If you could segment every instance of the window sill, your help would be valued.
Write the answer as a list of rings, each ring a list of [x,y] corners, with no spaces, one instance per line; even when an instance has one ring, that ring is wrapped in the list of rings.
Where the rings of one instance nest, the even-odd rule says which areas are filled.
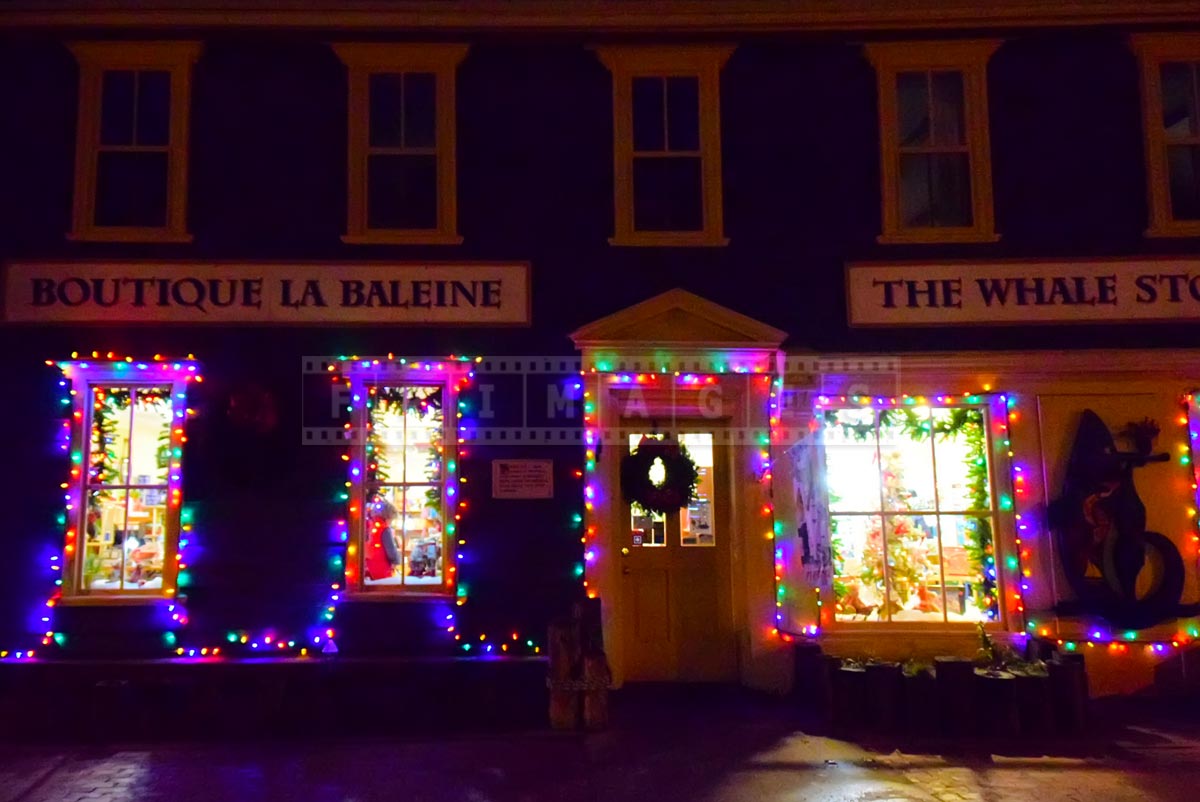
[[[343,602],[355,603],[360,602],[378,603],[409,602],[422,603],[454,601],[457,597],[453,590],[444,592],[436,591],[363,590],[346,590],[342,596]]]
[[[64,596],[55,605],[67,607],[77,606],[81,607],[90,606],[126,606],[149,605],[174,601],[177,597],[148,592],[140,594],[118,593],[110,595],[94,594],[96,595]]]
[[[634,232],[618,235],[608,239],[609,245],[621,247],[723,247],[729,244],[730,240],[720,234],[701,231],[697,232]]]
[[[1175,222],[1176,221],[1154,225],[1145,230],[1144,235],[1148,238],[1177,238],[1200,237],[1200,221]]]
[[[90,228],[67,233],[67,239],[73,241],[124,242],[179,243],[191,243],[194,239],[192,234],[185,232],[178,232],[165,229],[147,228]]]
[[[1000,235],[995,232],[973,229],[937,228],[935,229],[917,229],[886,233],[878,235],[876,239],[878,243],[887,245],[898,244],[941,244],[964,243],[992,243],[1000,240]]]
[[[453,232],[414,230],[379,230],[360,233],[342,235],[341,240],[344,244],[357,245],[388,244],[405,245],[460,245],[463,241],[463,237]]]

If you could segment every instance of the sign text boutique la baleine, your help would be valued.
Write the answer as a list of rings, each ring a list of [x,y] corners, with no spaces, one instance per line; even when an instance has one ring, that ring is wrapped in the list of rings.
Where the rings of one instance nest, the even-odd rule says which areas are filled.
[[[854,326],[982,325],[1024,323],[1089,323],[1200,320],[1200,259],[1145,259],[1141,260],[936,264],[849,264],[847,278],[849,323]]]
[[[182,324],[292,324],[315,323],[371,324],[525,324],[529,322],[529,270],[524,263],[390,264],[299,264],[30,262],[6,265],[4,288],[4,318],[10,322],[83,323],[172,322]]]

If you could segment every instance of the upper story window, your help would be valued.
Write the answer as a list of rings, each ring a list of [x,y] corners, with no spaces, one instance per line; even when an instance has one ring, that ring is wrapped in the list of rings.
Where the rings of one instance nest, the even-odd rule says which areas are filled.
[[[994,230],[988,126],[986,63],[1000,42],[993,41],[875,43],[867,46],[867,53],[877,72],[880,123],[883,231],[878,240],[885,243],[994,241],[997,237]]]
[[[89,42],[70,45],[80,67],[75,183],[72,238],[83,240],[138,241],[191,241],[186,219],[190,77],[192,65],[201,50],[198,42]]]
[[[987,410],[977,407],[920,407],[825,409],[823,435],[834,566],[835,617],[843,622],[985,622],[998,617],[995,546],[996,516],[990,479]]]
[[[455,128],[455,70],[467,52],[466,45],[338,44],[333,48],[349,70],[348,166],[348,198],[346,243],[403,243],[456,244],[462,241],[457,231]]]
[[[1147,236],[1200,236],[1200,87],[1200,34],[1142,34],[1132,38],[1141,60],[1143,111],[1150,219]]]
[[[182,468],[188,383],[199,378],[195,362],[145,363],[82,360],[60,363],[72,403],[71,452],[71,481],[65,485],[68,503],[63,590],[64,597],[174,597],[185,567],[180,555]]]
[[[719,88],[720,71],[733,48],[707,45],[668,47],[599,47],[598,54],[613,75],[615,233],[610,242],[615,245],[724,246],[721,170]]]

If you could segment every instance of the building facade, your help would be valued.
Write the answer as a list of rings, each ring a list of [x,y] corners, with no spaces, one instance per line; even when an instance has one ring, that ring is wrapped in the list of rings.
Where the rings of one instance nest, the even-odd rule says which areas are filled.
[[[1138,690],[1183,662],[1200,620],[1192,444],[1200,425],[1190,393],[1200,384],[1195,305],[1200,304],[1200,6],[1190,2],[1101,3],[1041,10],[932,0],[861,14],[835,4],[742,3],[275,5],[10,4],[0,15],[0,153],[6,368],[8,575],[0,593],[7,658],[317,656],[541,656],[548,621],[594,598],[615,680],[715,680],[786,689],[795,642],[811,639],[830,653],[900,659],[974,653],[981,627],[1000,642],[1084,651],[1098,692]],[[680,464],[696,483],[690,502],[630,503],[676,484]],[[631,474],[640,450],[664,473]]]

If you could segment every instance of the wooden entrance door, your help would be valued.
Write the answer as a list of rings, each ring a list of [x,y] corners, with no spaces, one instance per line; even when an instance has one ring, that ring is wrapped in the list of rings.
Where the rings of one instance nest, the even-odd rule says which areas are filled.
[[[729,484],[729,446],[719,445],[713,431],[690,431],[677,435],[698,466],[697,498],[686,508],[669,515],[648,513],[635,505],[625,507],[628,529],[621,544],[621,567],[624,646],[627,679],[633,681],[719,681],[736,679],[737,663],[732,624],[730,568],[731,514]],[[634,434],[629,445],[635,448],[642,435]]]

